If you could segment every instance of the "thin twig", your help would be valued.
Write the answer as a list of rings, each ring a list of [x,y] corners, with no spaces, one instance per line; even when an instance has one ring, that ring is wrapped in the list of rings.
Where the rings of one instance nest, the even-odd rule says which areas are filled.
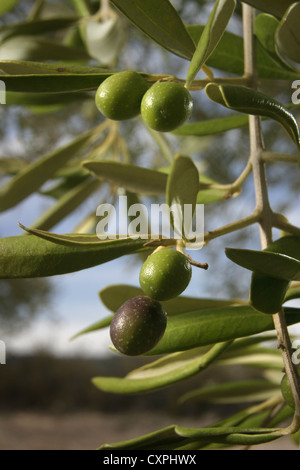
[[[262,155],[264,150],[260,117],[255,116],[249,116],[250,148],[256,199],[256,209],[261,215],[259,224],[260,228],[261,249],[265,248],[272,242],[272,228],[273,216],[268,197],[268,189],[265,174],[264,163],[262,159]],[[299,377],[291,358],[292,354],[291,345],[284,314],[282,309],[273,316],[274,326],[276,330],[278,338],[278,343],[281,350],[285,371],[287,375],[295,403],[295,411],[294,418],[290,426],[286,430],[287,433],[292,433],[297,431],[300,427],[300,392]],[[250,77],[254,89],[256,86],[256,66],[253,33],[254,9],[243,3],[244,50],[245,62],[245,76]]]

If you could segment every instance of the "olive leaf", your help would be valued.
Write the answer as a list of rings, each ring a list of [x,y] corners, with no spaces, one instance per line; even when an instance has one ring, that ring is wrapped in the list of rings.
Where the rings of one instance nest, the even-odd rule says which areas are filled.
[[[218,85],[214,83],[210,83],[205,87],[207,95],[210,99],[230,109],[252,115],[256,115],[268,117],[280,123],[285,129],[299,148],[300,146],[300,137],[298,125],[296,120],[292,113],[287,110],[281,103],[265,94],[249,88],[241,86],[225,85]]]
[[[286,299],[288,289],[292,280],[299,277],[300,257],[300,238],[293,236],[284,236],[273,242],[263,251],[244,250],[234,249],[226,249],[226,254],[229,259],[242,266],[253,271],[251,279],[250,292],[250,304],[257,310],[267,314],[273,314],[279,312]]]
[[[299,23],[298,19],[300,14],[300,3],[295,1],[288,9],[280,22],[275,35],[276,39],[276,44],[280,53],[285,57],[299,64],[300,62],[300,38]]]
[[[293,236],[287,236],[279,239],[269,245],[265,250],[261,251],[242,249],[227,248],[225,251],[226,255],[230,260],[243,267],[252,271],[275,278],[289,281],[296,280],[300,280],[300,238]]]
[[[0,29],[0,38],[1,42],[5,40],[14,36],[23,36],[30,35],[28,36],[40,35],[45,33],[54,32],[59,30],[68,28],[78,22],[78,17],[69,18],[61,17],[63,18],[56,17],[58,18],[54,18],[30,21],[1,26]]]
[[[207,65],[214,68],[238,75],[243,75],[244,67],[244,61],[243,38],[229,31],[225,31],[218,44],[209,56],[206,62]],[[270,55],[266,49],[261,45],[259,41],[256,41],[256,51],[257,73],[260,78],[283,79],[294,79],[299,78],[299,74],[293,70],[281,60],[279,60],[278,55],[274,56]],[[199,42],[205,26],[201,25],[187,25],[188,31],[196,44]]]
[[[255,8],[266,12],[276,16],[278,17],[282,17],[289,6],[293,4],[295,0],[242,0],[243,2],[248,4]]]
[[[96,236],[92,235],[79,236],[73,235],[68,235],[60,237],[49,233],[35,230],[35,231],[28,229],[30,234],[26,236],[13,236],[0,239],[0,256],[1,260],[0,271],[0,279],[14,279],[44,277],[59,275],[78,271],[99,265],[128,254],[136,252],[142,249],[145,241],[140,239],[136,240],[131,239],[99,240]],[[84,238],[85,242],[81,242]]]
[[[254,30],[256,35],[258,39],[262,45],[272,56],[276,57],[277,55],[275,43],[275,33],[277,28],[279,24],[279,20],[272,15],[264,13],[255,16],[254,26]]]
[[[109,161],[92,160],[90,161],[83,161],[82,166],[100,180],[106,181],[112,184],[117,185],[132,192],[136,192],[141,194],[154,195],[164,194],[167,182],[167,176],[163,173],[159,171],[141,167],[134,165],[125,163]]]
[[[191,401],[220,404],[240,403],[260,401],[274,395],[275,392],[279,389],[278,384],[265,379],[250,379],[246,380],[236,380],[215,385],[206,386],[195,390],[190,391],[181,396],[179,400],[180,404]]]
[[[239,299],[215,299],[180,296],[173,299],[161,302],[165,309],[168,315],[173,315],[200,309],[205,308],[233,305],[244,304],[245,302]],[[105,307],[114,312],[126,301],[133,297],[134,297],[143,293],[141,288],[125,284],[119,284],[106,287],[99,292],[100,299],[105,306]]]
[[[48,75],[54,75],[52,74],[67,76],[64,74],[70,75],[74,74],[79,75],[86,75],[104,73],[108,76],[108,71],[105,69],[98,66],[79,65],[79,64],[61,61],[58,61],[54,63],[48,62],[13,60],[4,60],[0,62],[0,70],[9,75],[39,75],[43,74]],[[36,92],[38,90],[32,90]]]
[[[7,92],[6,92],[6,105],[11,105],[31,107],[36,107],[38,108],[43,107],[60,105],[71,104],[77,101],[82,101],[90,99],[90,96],[86,93],[61,93],[57,94],[37,93]]]
[[[225,132],[234,129],[245,127],[248,125],[249,120],[248,116],[240,115],[236,115],[222,118],[210,119],[203,121],[199,121],[186,124],[173,131],[172,130],[172,134],[183,136],[204,136],[213,135]]]
[[[185,239],[187,240],[192,227],[192,222],[197,202],[197,196],[200,188],[199,181],[199,174],[196,166],[190,157],[183,156],[179,154],[175,156],[174,161],[171,167],[167,182],[166,191],[166,202],[170,210],[170,219],[171,225],[175,232]],[[191,208],[190,213],[186,216],[187,207]]]
[[[97,450],[132,450],[130,449],[139,450],[171,449],[180,450],[198,450],[212,443],[228,443],[232,445],[250,445],[266,443],[281,437],[280,430],[269,428],[252,428],[248,429],[241,426],[233,426],[231,427],[224,426],[196,428],[189,428],[176,425],[172,425],[130,440],[101,445]]]
[[[159,360],[153,365],[151,369],[143,370],[137,370],[130,373],[125,377],[121,378],[117,377],[95,377],[91,380],[95,386],[103,391],[123,394],[127,394],[147,392],[160,389],[183,380],[196,374],[205,368],[223,352],[231,344],[226,342],[215,346],[203,353],[201,349],[193,350],[189,352],[175,354],[165,360]]]
[[[257,310],[266,314],[274,314],[280,311],[283,304],[286,300],[286,295],[290,285],[290,281],[267,276],[258,272],[253,272],[251,277],[250,292],[250,304]]]
[[[98,127],[84,133],[75,139],[70,143],[47,154],[32,163],[28,165],[0,188],[0,211],[6,211],[20,202],[40,188],[47,180],[51,178],[58,169],[62,167],[78,152],[84,147],[85,147],[97,131]]]
[[[235,9],[236,4],[236,0],[217,0],[206,24],[190,63],[187,74],[186,81],[187,89],[201,68],[206,62],[211,53],[212,53],[218,44]]]
[[[169,0],[111,0],[114,5],[133,23],[142,31],[161,46],[173,53],[183,58],[190,60],[194,52],[195,48],[194,42],[189,35],[179,15]]]
[[[13,9],[20,1],[21,0],[2,0],[0,6],[0,15],[2,15],[7,12]]]
[[[275,329],[271,315],[263,315],[251,306],[228,306],[222,307],[206,309],[170,316],[164,336],[157,345],[146,355],[160,355],[178,351],[182,351],[193,348],[244,337]],[[286,314],[286,320],[288,324],[293,324],[298,322],[300,317],[300,310],[284,307],[284,311]]]

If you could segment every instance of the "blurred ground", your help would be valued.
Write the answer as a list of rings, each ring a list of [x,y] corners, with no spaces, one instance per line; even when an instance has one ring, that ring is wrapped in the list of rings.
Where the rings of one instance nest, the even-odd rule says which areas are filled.
[[[8,357],[7,364],[0,368],[0,450],[84,450],[95,449],[105,443],[111,443],[138,437],[172,424],[190,427],[199,427],[212,425],[219,420],[232,415],[246,405],[220,405],[194,402],[178,405],[178,398],[190,388],[195,389],[215,380],[226,381],[236,377],[251,377],[251,369],[235,368],[220,368],[212,372],[208,369],[197,375],[170,387],[154,392],[138,395],[121,395],[102,392],[91,383],[91,378],[100,375],[125,376],[128,371],[140,366],[145,360],[141,358],[106,358],[93,360],[81,358],[56,358],[46,353],[41,352],[31,356],[20,356]],[[269,444],[255,447],[255,449],[290,450],[297,450],[296,446],[290,438],[275,441]]]
[[[0,450],[93,450],[105,442],[114,442],[135,437],[142,433],[149,432],[172,423],[169,416],[161,413],[145,412],[135,413],[131,412],[116,415],[96,412],[72,413],[60,415],[53,415],[46,413],[29,412],[1,413],[0,418],[1,423],[0,430]],[[283,438],[272,443],[256,446],[254,450],[300,450],[292,442],[290,438]],[[199,426],[199,422],[190,418],[176,420],[176,424],[191,426]]]

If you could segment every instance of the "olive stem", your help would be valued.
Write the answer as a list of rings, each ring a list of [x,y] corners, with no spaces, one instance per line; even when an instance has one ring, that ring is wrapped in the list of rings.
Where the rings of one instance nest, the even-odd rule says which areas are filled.
[[[262,160],[265,162],[271,162],[269,163],[276,162],[282,162],[297,163],[299,159],[299,155],[278,153],[264,150],[262,153]]]
[[[225,225],[214,230],[213,231],[205,232],[204,237],[204,241],[206,245],[209,241],[213,239],[247,227],[255,223],[259,222],[261,215],[259,211],[254,211],[251,215],[233,222]]]
[[[254,184],[256,200],[256,209],[261,215],[259,222],[260,232],[261,248],[264,249],[272,242],[272,226],[273,218],[268,196],[268,189],[266,180],[264,163],[262,157],[264,149],[262,135],[261,121],[259,117],[250,115],[249,120],[250,146],[250,155],[252,163]],[[285,319],[283,310],[282,308],[279,312],[273,315],[273,320],[276,331],[284,365],[295,403],[295,411],[293,420],[291,424],[285,431],[288,433],[295,433],[300,427],[300,391],[299,378],[294,365],[291,359],[292,355],[291,344]],[[256,88],[257,79],[253,27],[255,10],[247,4],[242,5],[243,11],[244,45],[245,69],[244,67],[245,76],[249,78],[253,88]]]

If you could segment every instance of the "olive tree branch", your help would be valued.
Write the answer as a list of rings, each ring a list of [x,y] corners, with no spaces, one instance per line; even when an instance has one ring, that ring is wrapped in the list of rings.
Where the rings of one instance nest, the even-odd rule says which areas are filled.
[[[259,222],[261,244],[261,248],[264,249],[272,242],[272,211],[270,207],[268,195],[268,188],[266,180],[264,163],[262,157],[264,150],[260,117],[256,116],[249,116],[250,150],[250,155],[252,163],[253,174],[256,202],[256,209],[261,215]],[[291,360],[292,354],[291,344],[283,310],[282,308],[279,312],[273,315],[274,326],[276,330],[278,339],[278,343],[282,353],[282,358],[295,403],[295,411],[293,420],[290,426],[285,429],[286,433],[293,433],[300,429],[300,388],[298,375],[294,365]],[[257,79],[256,74],[256,62],[255,58],[253,26],[255,9],[243,3],[244,52],[245,62],[244,70],[245,76],[249,78],[253,88],[256,88]]]

